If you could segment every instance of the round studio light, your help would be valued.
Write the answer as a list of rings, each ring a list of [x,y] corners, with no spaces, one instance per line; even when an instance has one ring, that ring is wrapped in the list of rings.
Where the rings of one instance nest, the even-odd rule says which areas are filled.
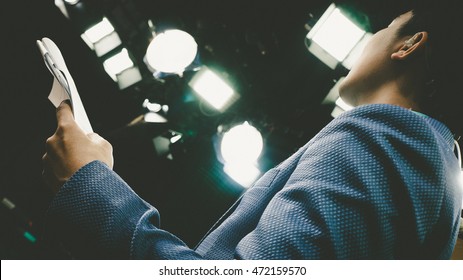
[[[223,158],[227,163],[236,164],[254,164],[261,154],[263,146],[263,140],[260,132],[246,121],[242,124],[234,127],[224,134],[221,144],[221,153]]]
[[[183,31],[173,29],[175,30],[168,30],[162,33],[157,34],[156,36],[148,46],[146,54],[146,60],[149,66],[159,72],[181,74],[195,59],[197,52],[197,44],[191,35]]]
[[[74,5],[78,3],[80,0],[63,0],[66,2],[70,4],[70,5]]]

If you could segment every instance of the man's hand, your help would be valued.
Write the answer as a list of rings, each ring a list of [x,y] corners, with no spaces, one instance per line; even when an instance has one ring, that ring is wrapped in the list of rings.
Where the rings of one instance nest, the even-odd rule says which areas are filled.
[[[54,135],[47,139],[46,144],[46,152],[42,159],[44,168],[43,175],[46,182],[51,188],[55,195],[64,183],[77,171],[85,165],[95,160],[99,160],[107,165],[112,169],[113,165],[112,147],[110,143],[95,133],[85,134],[76,123],[70,105],[65,100],[57,109],[56,115],[57,117],[57,129]]]

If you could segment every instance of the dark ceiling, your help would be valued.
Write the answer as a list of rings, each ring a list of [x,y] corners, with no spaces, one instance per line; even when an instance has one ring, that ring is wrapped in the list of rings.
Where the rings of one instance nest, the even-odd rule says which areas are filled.
[[[82,1],[84,9],[70,9],[71,21],[65,18],[51,1],[4,1],[0,13],[2,64],[1,70],[2,121],[4,128],[1,139],[1,197],[7,197],[16,203],[23,216],[33,221],[30,231],[40,237],[47,206],[51,198],[41,180],[41,162],[45,141],[55,130],[54,108],[47,99],[52,80],[35,45],[35,40],[48,36],[59,45],[74,79],[95,131],[110,140],[115,150],[115,169],[140,195],[159,209],[163,219],[163,227],[171,231],[193,246],[208,228],[239,195],[242,189],[224,175],[214,155],[214,135],[218,126],[245,120],[252,122],[263,133],[265,146],[260,164],[263,172],[278,163],[307,141],[331,119],[330,115],[333,105],[320,104],[338,77],[346,74],[345,70],[332,71],[308,52],[304,44],[305,24],[320,16],[331,2],[318,0],[252,1],[172,0],[168,1],[124,0]],[[229,110],[222,114],[215,113],[193,98],[187,84],[193,73],[185,73],[184,77],[167,77],[163,83],[155,80],[142,62],[150,37],[147,22],[150,18],[157,29],[176,28],[189,32],[198,43],[201,62],[220,71],[230,80],[241,97]],[[90,25],[98,21],[103,15],[109,18],[141,69],[144,80],[122,92],[103,70],[102,61],[81,41],[80,34]],[[2,209],[1,216],[3,226],[0,233],[0,254],[2,258],[30,258],[69,257],[64,252],[39,245],[29,246],[17,232],[19,220]],[[386,24],[403,9],[403,1],[389,1],[354,0],[336,2],[368,14],[372,33]],[[146,98],[153,102],[170,105],[169,124],[148,124],[126,125],[144,112],[141,105]],[[173,148],[174,161],[157,156],[152,144],[152,138],[164,133],[168,128],[184,133],[184,140]]]

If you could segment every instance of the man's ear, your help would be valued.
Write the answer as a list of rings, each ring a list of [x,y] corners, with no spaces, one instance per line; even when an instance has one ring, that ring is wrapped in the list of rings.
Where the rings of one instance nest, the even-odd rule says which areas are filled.
[[[403,60],[408,58],[419,50],[423,49],[428,39],[428,33],[426,32],[420,32],[418,33],[417,33],[412,37],[408,39],[401,45],[400,44],[400,49],[399,49],[392,54],[391,55],[391,59],[396,60]]]

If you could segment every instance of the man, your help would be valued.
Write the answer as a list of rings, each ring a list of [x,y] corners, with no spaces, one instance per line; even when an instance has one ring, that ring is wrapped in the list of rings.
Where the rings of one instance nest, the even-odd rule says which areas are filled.
[[[452,50],[455,38],[461,37],[461,30],[452,28],[457,32],[441,43],[439,35],[448,33],[440,27],[450,28],[450,21],[460,18],[461,4],[457,1],[439,1],[439,5],[424,6],[397,18],[386,28],[375,34],[365,49],[361,59],[346,78],[340,90],[342,98],[357,107],[335,119],[301,149],[281,164],[268,172],[249,189],[207,234],[194,251],[175,236],[159,228],[159,214],[155,208],[142,200],[111,170],[113,163],[111,145],[96,134],[85,135],[75,123],[69,105],[65,102],[57,109],[58,129],[47,141],[47,152],[44,157],[44,177],[57,194],[48,211],[48,237],[61,239],[78,257],[91,258],[220,259],[439,259],[450,258],[458,233],[462,196],[459,179],[460,173],[458,160],[455,155],[453,136],[448,127],[458,127],[453,117],[457,115],[457,107],[446,101],[446,94],[455,94],[459,88],[450,80],[452,73],[445,72],[445,46]]]

